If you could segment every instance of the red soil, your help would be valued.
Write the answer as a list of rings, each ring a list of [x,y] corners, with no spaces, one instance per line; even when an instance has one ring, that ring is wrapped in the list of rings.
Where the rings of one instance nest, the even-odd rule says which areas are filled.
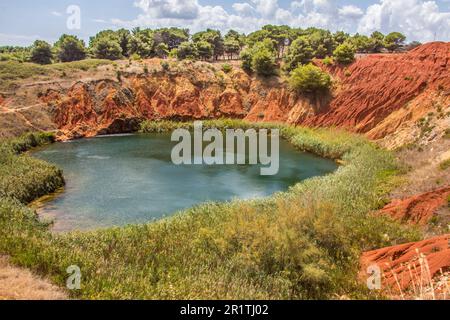
[[[429,113],[431,107],[422,102],[431,100],[429,95],[448,90],[450,86],[449,64],[450,56],[450,43],[437,42],[424,45],[406,54],[386,55],[370,55],[355,62],[346,70],[341,67],[323,67],[340,79],[340,85],[334,96],[310,98],[303,95],[298,96],[277,79],[255,79],[236,68],[231,74],[218,76],[218,72],[198,65],[187,65],[175,72],[159,71],[150,75],[124,74],[120,83],[116,79],[79,82],[67,91],[57,92],[52,91],[40,98],[44,102],[55,105],[54,119],[56,123],[69,138],[121,130],[131,131],[138,121],[144,119],[202,119],[222,117],[244,118],[251,121],[276,121],[315,126],[337,126],[363,133],[374,139],[381,138],[393,132],[403,123],[413,121],[410,113],[401,114],[386,122],[385,119],[408,103],[420,111],[419,116]],[[450,95],[444,94],[442,99],[446,105],[450,105]]]
[[[402,108],[410,102],[422,95],[428,96],[437,90],[450,90],[450,43],[436,42],[423,45],[405,54],[371,55],[360,59],[346,69],[341,67],[323,67],[337,76],[342,80],[342,87],[327,109],[317,115],[300,122],[305,125],[322,126],[341,126],[360,133],[368,133],[393,112]],[[379,130],[375,130],[368,135],[372,138],[377,139],[396,129],[396,126]]]
[[[370,265],[377,265],[383,272],[383,288],[389,287],[394,290],[403,290],[419,284],[421,277],[424,284],[435,278],[443,273],[450,271],[450,234],[415,243],[411,243],[385,248],[364,253],[361,259],[362,269],[364,272]]]
[[[404,222],[421,225],[427,224],[439,208],[440,208],[447,204],[447,200],[450,195],[450,185],[441,189],[401,200],[395,200],[380,211],[381,214],[385,214],[390,216],[397,220]]]

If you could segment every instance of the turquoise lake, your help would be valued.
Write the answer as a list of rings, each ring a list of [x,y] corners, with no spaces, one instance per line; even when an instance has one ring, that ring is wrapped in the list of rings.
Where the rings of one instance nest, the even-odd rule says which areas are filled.
[[[288,188],[305,179],[330,173],[337,169],[336,162],[298,151],[284,140],[280,140],[280,170],[276,176],[260,176],[260,166],[242,165],[216,165],[212,166],[200,165],[174,165],[171,160],[171,150],[177,143],[170,141],[170,135],[154,134],[132,135],[100,137],[53,144],[34,153],[34,156],[54,164],[63,169],[66,182],[65,191],[38,208],[38,212],[43,218],[55,220],[54,231],[88,230],[130,224],[143,223],[171,215],[178,211],[209,201],[228,201],[234,199],[248,199],[265,197]]]

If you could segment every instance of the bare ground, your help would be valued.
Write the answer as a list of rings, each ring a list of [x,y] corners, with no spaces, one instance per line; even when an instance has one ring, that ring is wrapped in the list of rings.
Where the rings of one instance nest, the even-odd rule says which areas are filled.
[[[52,284],[47,280],[33,274],[29,271],[25,269],[15,267],[10,264],[7,257],[3,256],[0,256],[0,300],[63,300],[68,299],[67,294],[61,289]]]

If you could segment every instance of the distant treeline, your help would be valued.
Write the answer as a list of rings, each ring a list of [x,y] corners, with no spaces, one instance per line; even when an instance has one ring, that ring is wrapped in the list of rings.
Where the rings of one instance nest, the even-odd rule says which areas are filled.
[[[334,33],[327,30],[312,28],[305,29],[282,26],[267,25],[260,30],[247,35],[231,30],[223,36],[220,31],[208,29],[191,35],[188,29],[175,28],[147,29],[136,28],[131,31],[122,29],[116,31],[108,30],[102,31],[90,39],[88,46],[81,40],[75,36],[64,34],[53,46],[44,41],[38,40],[30,47],[0,47],[0,61],[6,61],[13,60],[21,62],[32,62],[42,64],[49,64],[55,62],[68,62],[92,58],[116,60],[126,58],[136,59],[158,57],[162,58],[175,57],[179,59],[222,60],[239,58],[241,53],[245,48],[251,49],[259,43],[269,40],[277,59],[284,56],[293,42],[301,40],[306,57],[324,58],[332,55],[340,45],[345,44],[352,48],[355,53],[374,53],[386,51],[396,51],[406,49],[405,36],[397,32],[393,32],[386,36],[379,32],[374,32],[370,37],[358,34],[350,35],[342,31]],[[413,43],[409,45],[417,47],[418,43]]]

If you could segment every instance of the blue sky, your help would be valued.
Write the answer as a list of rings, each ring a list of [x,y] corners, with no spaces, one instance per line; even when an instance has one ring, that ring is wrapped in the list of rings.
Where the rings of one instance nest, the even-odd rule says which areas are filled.
[[[450,41],[450,0],[422,1],[418,0],[289,0],[103,0],[16,0],[0,2],[0,45],[28,45],[39,38],[53,43],[63,33],[75,34],[86,40],[100,30],[109,28],[116,29],[122,27],[131,28],[137,26],[154,28],[164,26],[181,26],[196,31],[210,27],[226,31],[231,28],[247,33],[255,30],[268,23],[279,24],[286,24],[297,27],[317,26],[334,30],[344,30],[352,33],[357,32],[369,34],[375,30],[380,30],[385,33],[396,30],[405,33],[409,40],[430,41],[437,40]],[[66,25],[68,17],[66,10],[69,5],[78,5],[81,10],[81,28],[77,30],[69,30]]]

